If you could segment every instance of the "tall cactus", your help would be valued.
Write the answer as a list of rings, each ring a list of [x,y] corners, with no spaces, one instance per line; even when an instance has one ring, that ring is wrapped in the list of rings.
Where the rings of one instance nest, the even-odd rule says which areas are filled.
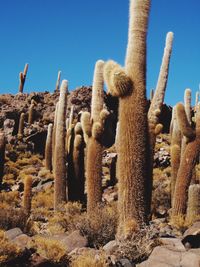
[[[56,103],[56,104],[54,116],[53,132],[52,135],[52,167],[54,172],[55,160],[54,154],[55,152],[55,146],[56,130],[57,120],[58,106],[59,102]]]
[[[112,61],[107,61],[104,71],[104,77],[107,84],[108,90],[112,95],[119,97],[119,121],[120,125],[119,130],[118,167],[117,167],[119,179],[119,222],[118,235],[125,235],[128,225],[134,225],[136,222],[141,225],[147,221],[147,207],[146,194],[147,170],[144,166],[147,166],[147,145],[148,141],[147,136],[148,129],[147,120],[146,80],[146,39],[150,4],[150,0],[145,1],[139,0],[130,0],[130,6],[129,29],[128,43],[124,70],[116,63]]]
[[[53,130],[53,126],[51,123],[48,125],[47,140],[46,138],[45,154],[45,165],[46,169],[50,170],[51,172],[52,170],[52,140]]]
[[[200,185],[198,184],[194,184],[189,186],[188,195],[188,202],[187,211],[186,220],[191,223],[195,221],[195,219],[199,219],[200,213]]]
[[[31,211],[31,207],[32,195],[32,176],[29,175],[25,177],[24,184],[24,191],[23,202],[23,206],[25,213],[29,216]]]
[[[24,71],[22,72],[20,72],[19,77],[19,92],[22,93],[23,93],[24,86],[27,74],[28,68],[29,65],[27,64],[25,64]]]
[[[1,188],[3,177],[4,171],[5,155],[5,147],[6,143],[5,134],[2,132],[0,132],[0,190]]]
[[[177,175],[180,164],[181,152],[181,143],[182,137],[181,132],[179,128],[176,112],[176,107],[177,106],[173,107],[172,115],[171,128],[171,145],[170,149],[171,157],[171,206],[173,202],[173,198],[175,187]]]
[[[191,111],[191,91],[190,89],[186,89],[184,95],[184,99],[185,111],[187,118],[187,120],[190,125],[192,124]],[[187,143],[187,139],[184,135],[182,139],[181,152],[181,157],[184,153],[184,151]]]
[[[61,71],[58,72],[57,82],[56,80],[56,85],[55,92],[58,92],[60,87],[60,81],[61,75]]]
[[[103,147],[101,141],[102,136],[104,131],[104,126],[108,113],[106,110],[103,110],[103,71],[104,63],[101,59],[96,63],[95,67],[93,83],[92,95],[91,118],[89,113],[87,112],[82,113],[81,120],[84,133],[84,137],[86,140],[87,145],[86,150],[87,150],[86,161],[86,177],[87,199],[87,210],[88,214],[93,213],[96,209],[97,205],[102,201],[102,151]]]
[[[195,132],[192,128],[189,122],[188,123],[186,112],[183,104],[179,103],[176,108],[179,125],[180,129],[182,133],[187,139],[187,145],[183,154],[181,158],[180,166],[178,171],[177,178],[174,195],[172,211],[172,216],[182,215],[186,213],[187,201],[187,192],[192,178],[193,170],[195,166],[199,156],[200,150],[200,113],[199,108],[197,114],[196,127]]]
[[[66,201],[66,192],[67,188],[66,177],[66,172],[65,151],[65,130],[66,132],[65,126],[66,116],[67,94],[68,84],[67,80],[63,80],[61,84],[59,100],[59,102],[57,110],[57,116],[55,140],[54,159],[54,174],[55,178],[54,191],[54,209],[56,210],[58,209],[60,204],[64,201]]]
[[[84,160],[84,150],[85,146],[83,136],[82,127],[80,122],[79,122],[75,125],[74,132],[73,149],[72,154],[73,174],[74,174],[73,181],[74,186],[73,191],[73,200],[82,202],[83,204],[85,201],[85,197],[84,193],[85,185],[85,179]],[[70,187],[69,190],[70,192]]]
[[[150,154],[149,159],[149,173],[150,181],[147,182],[147,195],[149,199],[148,200],[148,212],[150,215],[151,204],[152,188],[153,164],[154,146],[155,148],[156,137],[162,130],[162,125],[159,124],[159,117],[162,107],[164,99],[167,84],[169,68],[169,64],[172,50],[173,37],[173,33],[172,32],[168,32],[166,38],[166,42],[161,66],[157,84],[153,99],[152,99],[150,107],[148,113],[148,119],[149,141]]]

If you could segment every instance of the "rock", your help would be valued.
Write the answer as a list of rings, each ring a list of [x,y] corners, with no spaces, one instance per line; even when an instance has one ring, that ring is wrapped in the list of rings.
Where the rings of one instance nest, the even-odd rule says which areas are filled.
[[[5,232],[5,235],[9,240],[13,240],[14,239],[18,236],[22,235],[23,233],[20,228],[14,228],[12,229],[11,229]]]
[[[194,248],[200,248],[200,223],[199,221],[195,223],[190,227],[190,228],[186,230],[183,236],[182,242],[187,249]]]
[[[164,246],[169,248],[173,248],[174,250],[181,251],[185,252],[186,250],[184,246],[181,241],[181,239],[175,238],[161,238],[159,239]]]
[[[12,240],[13,243],[18,244],[16,245],[22,249],[24,249],[28,247],[28,243],[31,241],[31,237],[27,236],[26,234],[23,234],[19,235]]]
[[[116,240],[113,240],[107,243],[107,244],[103,246],[103,250],[108,254],[112,254],[118,247],[117,242]]]
[[[88,242],[86,238],[87,237],[83,237],[78,230],[77,230],[68,235],[65,233],[60,234],[51,236],[43,236],[41,237],[47,238],[51,240],[56,240],[60,242],[64,247],[68,253],[69,253],[74,250],[80,248],[86,247],[88,243]]]
[[[175,247],[169,245],[169,246],[165,247],[159,246],[155,248],[154,249],[148,260],[145,261],[137,265],[137,267],[199,267],[200,265],[200,255],[198,255],[192,252],[184,251],[182,249],[178,250],[175,245]]]
[[[117,266],[122,267],[135,267],[135,264],[133,264],[127,259],[119,259],[121,260],[117,261],[116,266],[119,267]]]

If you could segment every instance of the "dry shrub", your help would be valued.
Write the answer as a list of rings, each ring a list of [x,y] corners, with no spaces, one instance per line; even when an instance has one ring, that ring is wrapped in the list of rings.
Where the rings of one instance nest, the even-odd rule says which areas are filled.
[[[0,230],[0,266],[6,266],[7,262],[12,260],[19,256],[19,255],[21,252],[21,250],[14,244],[8,241],[8,240],[5,236],[5,235],[4,231]]]
[[[86,213],[85,215],[80,222],[77,222],[77,226],[80,231],[83,235],[87,237],[90,248],[91,247],[99,248],[115,238],[115,237],[117,226],[118,217],[116,203],[111,204],[113,205],[108,205],[104,207],[100,207],[96,209],[94,214],[89,217]]]
[[[32,199],[32,208],[33,210],[39,208],[52,209],[54,205],[53,187],[49,188],[45,191],[39,192],[34,195]]]
[[[152,212],[155,216],[156,217],[162,215],[161,213],[160,215],[160,211],[163,211],[163,215],[164,214],[170,209],[171,205],[171,197],[170,178],[170,168],[166,168],[165,170],[162,170],[158,168],[155,168],[153,171],[153,183],[152,202]]]
[[[53,181],[54,177],[53,174],[48,170],[46,168],[42,168],[38,173],[38,176],[43,179],[52,179]]]
[[[8,206],[5,209],[5,205],[4,208],[0,205],[0,228],[6,230],[18,227],[23,231],[25,229],[27,220],[27,216],[26,215],[22,209],[18,209]]]
[[[119,259],[124,258],[126,258],[135,263],[138,263],[148,258],[154,247],[158,246],[160,243],[154,230],[152,226],[145,226],[145,227],[140,229],[140,230],[133,233],[132,235],[125,239],[122,239],[118,240],[118,248],[115,253],[115,254]]]
[[[2,105],[6,104],[10,104],[10,98],[6,95],[0,95],[0,104]]]
[[[10,207],[14,207],[19,206],[20,202],[20,193],[17,191],[13,191],[9,192],[1,192],[0,195],[0,203],[1,203],[0,205],[6,204],[10,206]]]
[[[87,253],[87,251],[83,253],[73,260],[70,266],[73,267],[109,267],[109,263],[108,265],[106,258],[104,254],[96,255],[93,253],[89,251]]]
[[[49,218],[49,225],[48,229],[51,234],[57,233],[70,232],[71,232],[77,229],[77,223],[80,222],[85,215],[85,213],[82,213],[82,206],[80,203],[76,202],[68,202],[59,209],[62,211],[59,211],[55,212],[53,217],[51,218]]]
[[[190,223],[185,220],[185,215],[183,215],[179,214],[181,215],[171,216],[170,221],[170,225],[174,228],[178,230],[183,233],[184,232],[185,232],[188,227]]]
[[[36,249],[36,252],[43,257],[55,263],[60,263],[67,264],[63,266],[66,266],[68,265],[69,260],[66,249],[65,248],[62,244],[62,243],[56,240],[53,240],[46,238],[38,236],[35,236],[33,240],[30,245],[32,248]]]

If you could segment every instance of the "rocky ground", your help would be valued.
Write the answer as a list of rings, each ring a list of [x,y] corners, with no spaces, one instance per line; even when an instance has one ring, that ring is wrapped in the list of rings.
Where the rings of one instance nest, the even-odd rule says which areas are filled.
[[[3,128],[7,138],[6,151],[6,161],[4,169],[3,185],[0,195],[0,266],[62,266],[83,267],[92,266],[97,267],[112,266],[165,267],[169,266],[176,267],[180,266],[189,267],[200,266],[200,222],[196,222],[192,225],[185,225],[181,219],[175,223],[170,222],[170,177],[171,173],[169,147],[169,136],[166,132],[157,137],[156,148],[154,160],[154,176],[152,210],[153,214],[151,223],[139,233],[128,240],[115,241],[117,221],[117,182],[115,168],[117,154],[114,145],[103,152],[103,202],[94,218],[88,218],[84,206],[79,203],[66,203],[59,212],[53,212],[53,189],[54,181],[53,174],[44,168],[44,150],[48,124],[53,122],[54,117],[55,105],[58,99],[58,93],[51,94],[47,92],[27,94],[0,95],[0,128]],[[91,87],[81,87],[71,93],[68,97],[68,116],[72,105],[74,105],[75,117],[79,117],[82,110],[90,110],[91,92]],[[24,186],[24,179],[25,175],[32,175],[33,179],[32,192],[32,210],[31,215],[28,219],[21,208]],[[23,111],[27,120],[31,99],[36,102],[34,113],[34,123],[31,125],[25,122],[24,136],[20,140],[17,136],[20,115]],[[105,102],[112,115],[113,130],[115,129],[117,118],[117,100],[105,95]],[[169,121],[171,108],[164,106],[164,114],[163,119],[165,132],[169,131]]]

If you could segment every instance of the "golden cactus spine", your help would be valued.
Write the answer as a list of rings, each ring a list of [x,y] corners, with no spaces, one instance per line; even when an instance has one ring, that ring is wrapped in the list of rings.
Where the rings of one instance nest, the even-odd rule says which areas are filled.
[[[88,133],[92,135],[88,139],[87,145],[86,168],[86,177],[87,199],[87,210],[88,214],[93,213],[98,204],[102,201],[102,145],[100,141],[103,130],[103,125],[100,120],[100,113],[103,108],[103,71],[104,63],[102,60],[98,60],[95,66],[92,93],[91,120],[88,116],[88,122],[83,127],[85,130],[90,124],[89,120],[92,121],[92,128],[90,128]],[[82,118],[84,119],[85,114]]]
[[[85,146],[84,142],[82,129],[81,124],[82,123],[78,122],[75,127],[74,132],[75,134],[73,148],[73,156],[72,154],[73,162],[74,177],[75,183],[75,189],[76,187],[75,194],[75,200],[80,202],[83,203],[85,202],[85,196],[84,192],[85,186],[85,179],[84,160],[84,150]]]
[[[54,125],[50,124],[48,125],[47,140],[46,138],[45,154],[45,165],[46,169],[50,170],[51,172],[52,170],[52,140],[53,130],[53,126]]]
[[[0,188],[1,188],[3,177],[4,171],[5,155],[5,149],[6,143],[5,134],[2,132],[0,132]]]
[[[188,203],[187,210],[186,221],[190,222],[188,223],[192,223],[196,220],[194,219],[199,219],[200,213],[200,185],[198,184],[194,184],[189,186],[188,195]]]
[[[57,109],[57,117],[56,128],[55,141],[54,162],[54,174],[55,178],[54,187],[54,209],[56,210],[58,209],[60,204],[64,201],[66,201],[66,192],[67,188],[66,173],[65,151],[65,132],[66,128],[65,124],[66,118],[67,94],[68,84],[67,80],[63,80],[61,84],[59,100],[58,108]]]
[[[55,152],[55,142],[56,130],[57,120],[57,116],[58,106],[59,102],[56,103],[56,104],[54,116],[53,132],[52,135],[52,167],[54,172],[55,160],[54,154]]]
[[[107,62],[104,71],[104,78],[108,86],[108,90],[111,94],[119,97],[119,143],[117,167],[119,178],[119,191],[118,195],[119,211],[119,220],[118,235],[125,235],[128,225],[135,225],[136,221],[140,226],[147,221],[146,183],[147,179],[147,171],[145,167],[147,164],[147,113],[146,86],[146,38],[150,5],[150,1],[132,0],[130,2],[129,30],[128,43],[125,64],[125,70],[112,61]]]
[[[23,208],[26,214],[29,215],[30,215],[31,210],[32,194],[32,176],[29,175],[25,177],[24,184],[24,189],[23,204]]]
[[[27,74],[28,68],[29,65],[27,64],[25,64],[24,71],[22,72],[20,72],[19,77],[19,92],[22,93],[23,93],[24,86]]]
[[[24,132],[24,126],[25,114],[23,113],[21,113],[19,123],[18,133],[18,137],[20,140],[23,136]]]
[[[182,137],[181,132],[179,128],[176,112],[176,107],[177,106],[173,107],[172,115],[171,128],[171,145],[170,149],[171,159],[171,206],[173,202],[173,198],[175,187],[177,175],[180,164],[181,152],[181,143]]]
[[[58,74],[56,83],[55,92],[58,92],[60,87],[61,71],[59,71]]]
[[[149,160],[148,165],[149,163],[149,181],[147,182],[148,212],[150,215],[151,211],[151,202],[152,192],[153,172],[153,161],[154,149],[156,140],[156,136],[162,131],[162,127],[159,123],[159,115],[160,115],[164,99],[167,84],[169,68],[170,59],[172,50],[173,39],[173,35],[174,36],[172,32],[168,32],[166,37],[166,41],[165,45],[164,52],[159,75],[156,88],[148,113],[148,120],[149,142]]]
[[[190,126],[192,122],[191,113],[191,91],[190,89],[186,89],[184,95],[184,101],[185,111],[188,123],[189,123]],[[183,156],[185,148],[187,144],[187,137],[183,136],[182,140],[181,151],[181,156]]]
[[[193,170],[195,166],[199,156],[200,150],[200,113],[198,109],[197,115],[196,128],[194,132],[188,121],[186,116],[185,109],[183,104],[179,103],[176,107],[177,115],[179,123],[179,126],[181,130],[182,134],[188,138],[188,143],[185,149],[183,156],[182,155],[177,177],[174,194],[172,212],[172,216],[183,215],[186,213],[187,203],[187,192],[192,178]]]

